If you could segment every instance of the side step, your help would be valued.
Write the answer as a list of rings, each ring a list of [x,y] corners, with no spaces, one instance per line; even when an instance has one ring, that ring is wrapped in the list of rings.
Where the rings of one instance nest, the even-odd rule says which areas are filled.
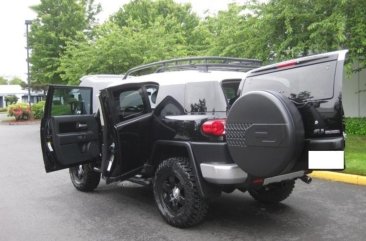
[[[129,178],[128,181],[141,185],[146,186],[151,186],[152,184],[152,178],[145,178],[138,175],[137,176]]]

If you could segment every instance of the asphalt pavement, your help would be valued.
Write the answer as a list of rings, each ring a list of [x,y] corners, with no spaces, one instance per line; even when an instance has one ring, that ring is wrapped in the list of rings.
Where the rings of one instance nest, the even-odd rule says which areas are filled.
[[[0,240],[8,241],[57,240],[204,240],[294,240],[352,240],[361,241],[366,240],[366,187],[348,184],[315,180],[309,186],[298,180],[293,194],[279,206],[265,206],[257,203],[248,194],[237,191],[231,194],[223,194],[222,197],[212,202],[209,213],[204,223],[196,227],[188,229],[177,229],[166,224],[160,216],[155,206],[151,189],[127,182],[106,185],[103,181],[94,193],[79,193],[71,184],[67,170],[46,174],[44,169],[39,138],[39,125],[8,125],[0,122]]]

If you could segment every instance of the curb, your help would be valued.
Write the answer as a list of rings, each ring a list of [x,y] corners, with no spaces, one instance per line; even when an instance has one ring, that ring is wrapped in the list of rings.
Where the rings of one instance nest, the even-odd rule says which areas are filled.
[[[0,125],[33,125],[40,124],[40,121],[39,120],[31,121],[6,121],[0,120]]]
[[[8,122],[8,125],[33,125],[40,124],[40,121],[23,121],[25,122],[21,121],[17,121],[19,122]]]
[[[310,174],[311,177],[325,180],[329,180],[334,181],[347,183],[357,185],[365,185],[366,187],[366,176],[362,176],[350,174],[341,173],[326,171],[315,171]]]

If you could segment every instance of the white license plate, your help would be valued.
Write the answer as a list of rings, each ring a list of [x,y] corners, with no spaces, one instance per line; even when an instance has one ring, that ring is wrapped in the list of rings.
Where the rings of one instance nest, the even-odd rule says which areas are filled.
[[[323,169],[332,170],[343,170],[344,168],[344,151],[309,151],[308,154],[308,168],[310,169],[314,169],[325,170]]]

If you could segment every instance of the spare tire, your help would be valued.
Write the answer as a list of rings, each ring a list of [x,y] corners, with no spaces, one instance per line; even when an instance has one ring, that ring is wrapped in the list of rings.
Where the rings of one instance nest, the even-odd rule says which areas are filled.
[[[240,168],[249,174],[256,177],[267,177],[279,175],[288,171],[293,167],[301,154],[304,144],[304,131],[303,122],[300,114],[295,105],[287,98],[281,94],[273,91],[253,91],[245,94],[238,99],[232,106],[228,115],[226,129],[226,138],[230,155]]]

